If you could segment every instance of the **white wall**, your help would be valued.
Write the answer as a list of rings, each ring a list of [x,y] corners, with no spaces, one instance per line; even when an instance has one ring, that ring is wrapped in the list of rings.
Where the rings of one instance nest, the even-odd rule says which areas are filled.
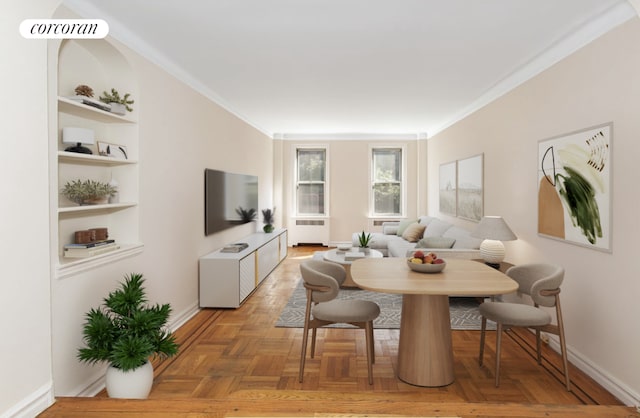
[[[34,2],[11,1],[9,5],[4,5],[0,18],[0,48],[3,54],[3,64],[0,69],[5,99],[0,102],[0,116],[4,151],[0,155],[0,192],[2,196],[0,223],[0,328],[4,337],[0,346],[0,416],[20,414],[33,415],[34,409],[46,407],[51,401],[51,341],[49,286],[49,249],[47,105],[47,43],[43,40],[28,40],[21,37],[18,31],[19,23],[26,18],[50,16],[57,4],[56,0],[43,0]]]
[[[640,294],[637,260],[638,239],[640,232],[640,219],[637,212],[640,202],[637,167],[640,148],[640,20],[635,18],[590,44],[528,82],[434,137],[428,141],[429,190],[429,213],[438,214],[438,167],[442,163],[484,152],[485,215],[503,215],[520,240],[506,243],[508,260],[515,263],[547,261],[561,264],[567,269],[561,297],[568,341],[573,361],[607,385],[610,390],[627,403],[640,404],[640,334],[636,333],[640,309],[637,299]],[[539,140],[613,121],[613,250],[611,254],[537,236],[537,144]]]
[[[54,278],[52,288],[53,374],[55,394],[59,396],[91,395],[101,388],[105,365],[91,366],[79,363],[76,358],[77,348],[82,345],[81,330],[85,312],[98,305],[126,274],[133,272],[144,273],[149,301],[172,304],[173,313],[170,322],[174,326],[183,322],[198,310],[198,257],[256,231],[256,222],[204,237],[204,168],[211,168],[259,176],[259,203],[261,208],[273,206],[273,159],[271,139],[245,123],[112,38],[111,43],[124,55],[136,78],[138,97],[134,97],[139,129],[140,210],[140,236],[145,248],[142,254],[63,279]],[[82,80],[82,72],[78,70],[77,79]],[[60,12],[63,16],[69,13],[62,8]]]
[[[347,140],[343,139],[313,140],[274,140],[274,148],[279,152],[277,156],[282,165],[283,223],[291,229],[294,222],[291,218],[295,215],[295,149],[300,146],[310,146],[327,147],[327,174],[329,181],[328,190],[330,225],[330,243],[343,242],[350,242],[352,233],[364,230],[371,231],[382,227],[372,227],[372,220],[369,216],[369,197],[371,149],[375,147],[402,147],[405,153],[406,172],[406,192],[407,196],[406,213],[407,218],[417,218],[419,210],[419,203],[426,201],[426,191],[420,194],[420,185],[425,188],[426,179],[420,179],[419,163],[425,161],[423,154],[426,148],[425,141],[399,139],[379,140],[373,135],[371,139]]]

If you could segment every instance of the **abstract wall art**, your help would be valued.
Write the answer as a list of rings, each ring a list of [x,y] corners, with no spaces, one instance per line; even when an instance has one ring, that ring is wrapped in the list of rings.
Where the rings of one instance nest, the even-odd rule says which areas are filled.
[[[603,251],[611,251],[612,200],[611,195],[612,184],[611,173],[612,138],[613,124],[609,123],[540,141],[538,147],[538,231],[539,235]]]

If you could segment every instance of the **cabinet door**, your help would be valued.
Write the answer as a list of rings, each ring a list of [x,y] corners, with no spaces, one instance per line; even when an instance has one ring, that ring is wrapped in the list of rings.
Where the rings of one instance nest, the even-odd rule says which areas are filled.
[[[288,240],[286,231],[284,231],[279,237],[280,242],[279,255],[279,261],[281,261],[286,258],[288,250],[287,245]]]
[[[239,266],[240,282],[239,293],[240,303],[253,291],[256,285],[256,273],[255,258],[253,252],[251,254],[244,258],[240,260]]]
[[[258,249],[258,281],[260,282],[266,278],[279,262],[279,238],[275,238],[270,241]]]

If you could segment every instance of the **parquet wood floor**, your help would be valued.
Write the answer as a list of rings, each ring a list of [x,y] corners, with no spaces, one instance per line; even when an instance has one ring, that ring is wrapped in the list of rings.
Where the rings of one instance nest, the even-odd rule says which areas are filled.
[[[311,257],[316,248],[289,248],[289,255],[238,310],[204,309],[176,332],[182,347],[178,356],[155,364],[156,377],[149,401],[109,400],[103,392],[95,398],[60,398],[41,417],[208,416],[390,416],[538,417],[640,417],[634,409],[626,407],[596,383],[571,366],[572,392],[567,392],[563,386],[560,359],[552,349],[544,347],[545,362],[539,366],[534,359],[534,338],[526,331],[510,331],[503,341],[501,386],[494,388],[494,335],[488,335],[484,367],[478,367],[479,331],[453,331],[456,382],[440,388],[421,388],[406,384],[395,377],[398,330],[375,330],[375,346],[374,385],[368,385],[364,336],[359,330],[329,329],[319,331],[315,359],[307,359],[303,384],[297,380],[302,333],[302,329],[273,327],[298,279],[300,261]]]

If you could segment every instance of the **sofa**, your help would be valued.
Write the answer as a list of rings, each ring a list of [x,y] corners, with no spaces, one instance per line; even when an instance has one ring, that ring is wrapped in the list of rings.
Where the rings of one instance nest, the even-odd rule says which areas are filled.
[[[378,251],[389,257],[406,257],[416,250],[431,251],[445,258],[481,258],[479,249],[482,239],[472,237],[470,231],[434,217],[422,216],[415,220],[411,220],[395,222],[384,222],[382,226],[382,232],[371,233],[371,241],[369,247]],[[355,247],[359,246],[358,233],[354,233],[352,237],[352,245]]]

